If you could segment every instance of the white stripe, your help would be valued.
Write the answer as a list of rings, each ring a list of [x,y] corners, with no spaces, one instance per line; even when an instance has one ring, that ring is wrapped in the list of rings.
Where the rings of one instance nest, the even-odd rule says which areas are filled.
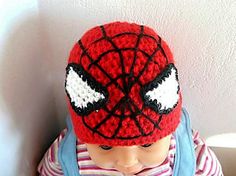
[[[204,169],[204,165],[207,158],[206,149],[204,145],[203,148],[204,146],[202,154],[199,165],[199,167],[202,171]],[[200,154],[200,153],[199,152],[199,154]]]
[[[62,171],[57,169],[58,168],[54,166],[57,166],[53,163],[51,163],[47,160],[45,160],[45,168],[44,169],[48,176],[52,176],[51,175],[52,172],[53,176],[61,176],[62,175]],[[55,173],[58,172],[60,173]]]
[[[78,162],[80,166],[84,166],[91,165],[89,166],[94,165],[96,164],[91,160],[86,160],[84,161],[80,161]]]
[[[79,144],[76,146],[78,147],[76,148],[82,150],[80,149],[84,150],[82,149],[87,149],[86,144]]]
[[[86,150],[86,152],[83,152],[77,153],[77,155],[79,158],[82,157],[89,156],[89,154]]]

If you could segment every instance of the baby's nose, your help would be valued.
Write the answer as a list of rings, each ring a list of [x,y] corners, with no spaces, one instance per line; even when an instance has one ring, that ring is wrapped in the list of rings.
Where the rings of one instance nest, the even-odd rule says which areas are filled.
[[[137,154],[134,150],[130,149],[125,149],[121,151],[117,162],[118,165],[124,167],[129,168],[127,167],[132,167],[138,164],[138,159]]]

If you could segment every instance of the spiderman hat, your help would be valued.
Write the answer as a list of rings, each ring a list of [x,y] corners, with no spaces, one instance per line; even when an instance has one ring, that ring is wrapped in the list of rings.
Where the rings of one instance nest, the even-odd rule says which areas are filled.
[[[175,66],[172,54],[166,43],[149,27],[133,23],[123,22],[115,22],[95,27],[86,32],[78,42],[74,46],[70,53],[66,70],[65,88],[67,96],[69,110],[73,125],[74,131],[79,140],[86,143],[107,145],[112,146],[120,146],[141,145],[149,143],[153,143],[175,131],[180,121],[182,100],[178,80],[177,70]]]

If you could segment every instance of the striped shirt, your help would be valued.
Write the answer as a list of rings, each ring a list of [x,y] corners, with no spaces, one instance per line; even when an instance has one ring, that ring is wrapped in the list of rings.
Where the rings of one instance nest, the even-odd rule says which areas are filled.
[[[196,157],[196,171],[195,176],[221,176],[223,175],[222,171],[221,166],[215,155],[211,149],[207,147],[203,140],[199,137],[199,133],[197,131],[193,131],[192,137],[194,142],[194,146]],[[86,148],[86,145],[77,140],[77,159],[80,175],[87,176],[97,176],[101,175],[106,176],[123,176],[122,173],[114,169],[104,169],[99,167],[92,161]],[[57,154],[60,142],[64,137],[66,133],[67,129],[64,129],[48,150],[41,161],[38,167],[38,171],[40,174],[40,176],[62,176],[63,172],[59,163]],[[176,142],[174,136],[172,135],[168,154],[164,162],[160,165],[156,167],[152,168],[148,168],[143,170],[135,175],[140,176],[171,176],[173,172],[174,164],[174,160],[176,149]]]

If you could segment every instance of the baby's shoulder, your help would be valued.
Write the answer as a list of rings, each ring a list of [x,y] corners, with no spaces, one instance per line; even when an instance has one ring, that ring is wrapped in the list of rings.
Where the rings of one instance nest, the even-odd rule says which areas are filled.
[[[51,145],[45,154],[38,167],[38,171],[40,175],[48,175],[50,173],[54,173],[58,175],[63,175],[63,173],[61,167],[59,163],[58,156],[58,150],[61,142],[65,136],[67,132],[67,128],[66,128],[64,129],[63,129]]]

